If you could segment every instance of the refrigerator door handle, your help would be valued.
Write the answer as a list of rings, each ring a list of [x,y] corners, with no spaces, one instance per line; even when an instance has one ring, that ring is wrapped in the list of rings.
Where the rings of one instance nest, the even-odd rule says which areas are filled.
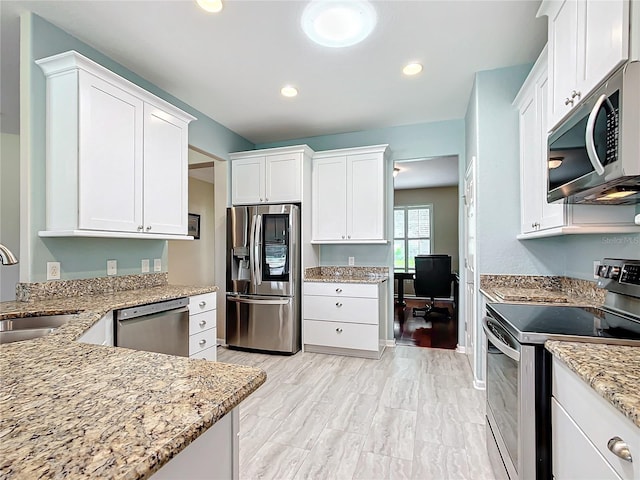
[[[262,215],[258,214],[256,217],[255,226],[255,236],[254,240],[255,256],[255,263],[254,267],[255,273],[255,285],[262,285],[262,264],[261,260],[262,252],[261,232],[262,228]]]
[[[285,305],[290,303],[291,298],[274,299],[252,299],[241,297],[235,297],[231,296],[227,298],[229,301],[237,303],[255,304],[276,305]]]
[[[256,282],[255,261],[255,237],[256,223],[257,215],[253,215],[250,230],[250,247],[249,251],[250,257],[251,281],[255,286]]]

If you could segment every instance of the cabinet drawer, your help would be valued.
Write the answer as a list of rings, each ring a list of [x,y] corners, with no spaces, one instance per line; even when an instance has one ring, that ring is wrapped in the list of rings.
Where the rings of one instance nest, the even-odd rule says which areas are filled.
[[[552,399],[552,421],[553,427],[552,432],[553,476],[556,480],[570,479],[593,480],[620,479],[609,463],[603,457],[587,437],[555,399]]]
[[[640,437],[637,427],[629,420],[558,359],[553,358],[553,396],[585,434],[601,455],[613,468],[619,476],[626,480],[637,480],[640,476],[640,462],[635,460],[640,457]],[[626,461],[613,454],[607,447],[609,440],[617,436],[626,442],[633,458],[633,462]]]
[[[189,336],[189,357],[197,353],[210,347],[216,347],[217,338],[216,340],[217,328],[211,328],[211,329],[201,332]]]
[[[377,351],[379,347],[378,332],[378,325],[357,324],[340,322],[334,322],[311,320],[304,320],[304,343],[314,345],[353,349]]]
[[[217,361],[217,346],[213,346],[202,350],[195,354],[191,354],[189,358],[196,359],[203,359],[211,361]]]
[[[304,295],[334,296],[355,297],[378,298],[378,284],[362,284],[340,283],[304,282]]]
[[[189,308],[190,314],[199,313],[216,309],[216,292],[212,292],[210,293],[202,294],[189,297]]]
[[[216,327],[216,310],[211,310],[202,313],[192,314],[189,317],[189,334],[192,335]]]
[[[304,319],[323,320],[338,321],[352,323],[369,324],[378,325],[378,300],[374,298],[337,297],[323,296],[314,296],[304,295]]]

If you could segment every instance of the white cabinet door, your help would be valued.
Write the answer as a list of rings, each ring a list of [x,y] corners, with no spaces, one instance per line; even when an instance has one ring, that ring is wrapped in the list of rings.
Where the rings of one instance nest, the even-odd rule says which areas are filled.
[[[79,75],[79,125],[78,154],[79,159],[77,184],[78,194],[78,227],[82,229],[134,232],[143,224],[143,191],[142,187],[143,165],[143,145],[141,141],[143,130],[143,102],[138,98],[89,73],[81,71]],[[54,134],[49,141],[56,142]],[[72,172],[57,172],[68,175]]]
[[[556,15],[549,19],[549,53],[550,57],[549,68],[549,75],[552,80],[550,104],[549,104],[551,124],[555,125],[571,108],[570,97],[576,86],[576,75],[578,48],[577,41],[578,5],[577,0],[564,0]]]
[[[357,155],[348,155],[347,161],[347,240],[382,240],[385,236],[384,228],[385,222],[384,173],[383,156],[379,154],[361,154]]]
[[[234,160],[232,163],[232,202],[234,205],[263,203],[265,196],[265,157],[253,157],[251,158]]]
[[[337,156],[314,160],[313,171],[312,206],[313,206],[312,225],[313,231],[312,236],[315,241],[334,240],[346,240],[347,204],[347,185],[345,180],[346,172],[346,156]]]
[[[268,155],[265,160],[265,202],[274,203],[301,202],[301,184],[302,162],[302,154],[298,153],[289,153],[285,154]]]
[[[521,233],[536,231],[541,217],[541,194],[543,186],[540,177],[541,163],[536,105],[535,91],[531,91],[520,110],[519,126],[520,130],[520,154],[521,214]]]
[[[629,57],[629,26],[629,0],[611,0],[603,1],[589,0],[579,4],[578,38],[585,40],[579,44],[582,49],[578,56],[578,64],[577,87],[578,91],[587,92],[594,88]]]
[[[188,161],[187,157],[188,141],[188,124],[154,105],[145,103],[144,108],[144,232],[187,235],[188,199]]]

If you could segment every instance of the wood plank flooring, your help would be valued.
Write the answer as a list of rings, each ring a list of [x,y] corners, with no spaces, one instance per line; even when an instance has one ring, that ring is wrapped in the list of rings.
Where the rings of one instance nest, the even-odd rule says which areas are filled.
[[[240,405],[240,478],[248,480],[261,479],[317,479],[321,480],[386,479],[446,480],[451,479],[495,479],[485,448],[484,392],[473,389],[471,372],[465,355],[442,349],[398,346],[386,349],[380,361],[300,352],[290,357],[243,352],[218,347],[218,361],[256,366],[265,370],[268,377],[266,383]]]
[[[413,317],[413,307],[423,307],[428,303],[426,299],[405,298],[406,305],[402,307],[396,304],[394,306],[394,337],[398,345],[410,345],[414,346],[453,349],[457,348],[458,322],[452,302],[440,301],[435,302],[436,306],[449,309],[451,317],[450,319],[437,314],[426,317],[422,316]]]

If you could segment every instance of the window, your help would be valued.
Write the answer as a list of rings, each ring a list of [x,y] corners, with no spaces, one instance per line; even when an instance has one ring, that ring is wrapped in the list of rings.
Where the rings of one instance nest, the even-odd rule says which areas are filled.
[[[433,205],[427,205],[425,206],[406,206],[394,208],[394,268],[400,270],[411,270],[415,269],[415,262],[414,257],[418,255],[431,253],[432,222]]]

